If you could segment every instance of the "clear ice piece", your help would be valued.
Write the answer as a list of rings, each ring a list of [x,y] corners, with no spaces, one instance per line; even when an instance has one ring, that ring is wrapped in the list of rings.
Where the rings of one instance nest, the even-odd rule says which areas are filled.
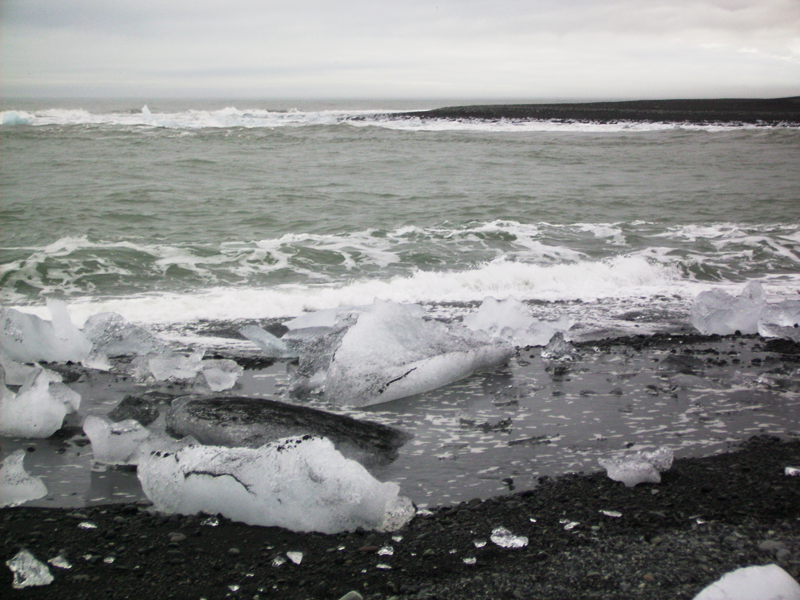
[[[0,507],[20,505],[28,501],[44,497],[47,493],[47,489],[41,478],[32,476],[25,471],[23,462],[27,452],[23,449],[19,449],[9,455],[4,459],[2,468],[0,468]]]
[[[622,513],[618,511],[610,510],[600,510],[600,513],[604,514],[606,516],[614,518],[618,518],[622,517]]]
[[[504,527],[498,527],[493,530],[490,538],[493,543],[504,548],[521,548],[528,545],[528,538],[524,536],[516,536]]]
[[[758,330],[758,323],[766,306],[763,290],[758,282],[750,281],[738,297],[734,297],[721,290],[717,289],[700,293],[694,301],[691,311],[691,322],[702,334],[716,334],[725,335],[732,334],[737,330],[744,334],[755,334]]]
[[[299,551],[287,551],[286,555],[292,563],[297,564],[295,565],[300,565],[303,559],[303,553]]]
[[[543,360],[551,362],[563,362],[576,360],[577,352],[573,345],[565,340],[562,332],[560,331],[555,333],[545,347],[541,350],[541,356]]]
[[[90,416],[85,419],[83,428],[91,443],[94,460],[99,463],[119,465],[132,464],[138,464],[140,447],[150,438],[150,431],[133,419],[128,419],[115,423],[110,422],[103,418],[94,416]]]
[[[157,338],[151,333],[142,327],[127,322],[121,315],[111,312],[106,312],[90,316],[84,324],[83,332],[92,343],[95,351],[101,352],[108,356],[126,356],[137,355],[142,356],[152,353],[162,353],[168,351],[169,347],[167,343]]]
[[[154,378],[159,381],[173,380],[178,381],[185,381],[193,379],[201,368],[201,363],[204,353],[204,349],[200,349],[188,356],[182,354],[169,352],[161,355],[147,357],[147,365]]]
[[[215,527],[219,525],[219,520],[216,516],[212,516],[205,519],[201,522],[201,525],[206,526]]]
[[[40,586],[49,585],[54,579],[47,565],[41,562],[31,553],[26,548],[18,552],[14,557],[6,562],[13,574],[13,581],[12,586],[15,590],[33,586]]]
[[[464,564],[470,565],[474,565],[477,562],[475,557],[464,557],[463,560]]]
[[[486,546],[487,542],[488,541],[482,538],[478,538],[474,540],[473,539],[473,543],[476,548],[482,548]]]
[[[66,570],[72,568],[72,564],[62,555],[58,555],[48,560],[49,564],[57,568]]]
[[[387,545],[382,547],[378,550],[377,554],[383,556],[391,556],[395,553],[393,547]]]
[[[276,556],[272,561],[272,563],[271,563],[273,567],[279,567],[286,563],[286,559],[282,556]]]
[[[665,446],[653,452],[637,452],[620,458],[602,459],[598,461],[601,466],[606,469],[608,477],[613,480],[623,482],[628,488],[644,482],[660,483],[661,479],[660,472],[670,469],[673,459],[673,451]]]
[[[94,523],[90,521],[84,521],[80,523],[79,522],[78,527],[79,529],[83,529],[88,530],[93,529],[97,529],[97,525]]]
[[[504,300],[498,300],[492,297],[486,297],[477,312],[466,315],[463,320],[464,325],[474,331],[482,331],[494,337],[506,340],[518,347],[537,346],[545,346],[558,331],[565,332],[575,323],[566,317],[556,321],[539,321],[530,315],[528,307],[517,299],[510,297]]]
[[[233,360],[223,359],[213,359],[207,360],[201,362],[201,370],[209,388],[215,392],[232,389],[245,370]]]
[[[239,329],[240,333],[249,340],[261,348],[265,356],[273,358],[294,358],[299,357],[299,353],[295,350],[290,348],[286,342],[256,325],[249,325]]]
[[[54,374],[60,380],[60,376],[41,368],[20,390],[16,395],[3,385],[0,403],[0,435],[11,437],[36,438],[47,438],[61,428],[65,415],[74,411],[75,405],[80,403],[80,395],[68,393],[61,388],[54,388],[55,396],[51,391],[51,384],[54,380]]]

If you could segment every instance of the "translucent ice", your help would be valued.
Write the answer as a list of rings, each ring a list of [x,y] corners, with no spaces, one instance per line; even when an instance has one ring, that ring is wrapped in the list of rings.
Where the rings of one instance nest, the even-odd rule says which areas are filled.
[[[32,476],[25,471],[23,462],[27,452],[21,448],[6,457],[0,470],[0,507],[9,506],[16,506],[25,502],[43,497],[47,494],[47,489],[41,478]]]
[[[109,356],[145,355],[149,353],[160,353],[168,351],[168,345],[143,328],[129,323],[120,314],[109,312],[97,314],[89,317],[84,325],[84,333],[91,342],[96,350],[104,353]]]
[[[702,334],[732,334],[737,330],[744,334],[753,334],[759,332],[759,326],[764,324],[785,327],[793,326],[800,321],[800,302],[793,301],[771,304],[766,302],[762,286],[753,280],[744,289],[740,296],[734,297],[720,290],[699,293],[692,307],[691,322]],[[769,332],[770,328],[766,328],[764,332]]]
[[[23,385],[29,377],[38,372],[42,368],[37,365],[27,365],[12,359],[0,348],[0,366],[2,366],[5,372],[5,383],[9,385]]]
[[[0,435],[12,437],[37,438],[47,438],[60,428],[66,414],[76,411],[80,403],[80,396],[60,382],[60,376],[41,368],[38,372],[34,373],[16,395],[3,385],[3,395],[0,401]]]
[[[524,536],[516,536],[504,527],[498,527],[493,530],[490,538],[493,543],[501,547],[508,548],[521,548],[528,545],[528,538]]]
[[[139,451],[142,445],[150,436],[150,432],[136,420],[130,419],[115,423],[110,422],[100,417],[88,416],[84,423],[83,428],[91,443],[94,460],[101,463],[118,465],[127,464],[137,464],[139,460]]]
[[[172,380],[177,381],[185,381],[194,379],[197,374],[201,369],[201,364],[204,353],[204,349],[200,349],[188,356],[179,353],[169,352],[158,355],[150,354],[135,362],[139,375],[151,374],[158,381]]]
[[[381,483],[375,479],[357,462],[344,458],[327,439],[308,436],[286,438],[255,449],[208,446],[188,446],[175,452],[152,450],[143,454],[139,464],[138,475],[145,493],[158,510],[168,513],[193,514],[201,511],[212,514],[220,513],[230,518],[254,525],[280,526],[297,531],[318,531],[324,533],[335,533],[360,527],[371,529],[381,527],[387,514],[398,501],[399,486],[393,483]]]
[[[555,333],[559,331],[567,331],[574,322],[566,318],[556,321],[539,321],[531,316],[525,304],[513,298],[509,298],[499,301],[491,297],[487,297],[476,312],[466,316],[463,321],[464,325],[474,331],[482,331],[492,336],[506,340],[519,347],[534,346],[543,346],[547,344]]]
[[[289,348],[285,341],[273,335],[262,328],[255,325],[249,325],[239,329],[239,332],[245,337],[260,347],[267,357],[278,358],[294,358],[299,356],[298,352]]]
[[[666,471],[671,467],[673,459],[673,451],[667,447],[661,447],[653,452],[637,452],[618,459],[599,459],[599,464],[606,469],[609,479],[623,482],[628,488],[643,482],[660,483],[661,479],[660,472]]]
[[[243,373],[243,368],[234,361],[226,359],[214,359],[202,361],[200,365],[201,371],[209,388],[215,392],[221,391],[233,388],[239,378]]]
[[[576,351],[573,345],[565,340],[561,331],[555,333],[546,346],[542,349],[541,354],[542,358],[546,361],[557,362],[573,361],[576,355]]]
[[[763,566],[752,566],[737,569],[726,574],[722,578],[703,589],[693,600],[800,600],[800,585],[787,572],[777,565],[771,564]]]
[[[332,357],[325,382],[325,397],[341,404],[363,406],[385,402],[435,389],[468,376],[477,370],[495,367],[507,361],[514,351],[513,347],[505,342],[491,340],[484,334],[458,326],[449,327],[440,322],[423,320],[424,309],[415,305],[403,305],[388,301],[376,300],[373,306],[359,315],[356,323],[346,332]]]
[[[40,586],[49,585],[54,579],[46,564],[41,562],[31,553],[26,549],[22,549],[11,559],[5,562],[14,575],[12,586],[15,589],[20,589],[32,586]]]
[[[81,362],[87,359],[92,349],[92,344],[88,339],[71,321],[64,303],[58,300],[48,300],[47,305],[53,318],[50,322],[33,315],[19,312],[13,309],[0,309],[0,344],[9,357],[22,363],[43,361],[67,362],[65,361]]]

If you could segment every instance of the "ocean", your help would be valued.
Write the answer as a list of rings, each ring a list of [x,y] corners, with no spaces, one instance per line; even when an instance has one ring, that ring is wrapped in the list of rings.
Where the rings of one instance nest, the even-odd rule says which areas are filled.
[[[443,103],[381,102],[132,101],[128,100],[4,102],[0,170],[0,285],[3,305],[48,317],[46,298],[63,298],[79,327],[92,314],[111,310],[183,343],[215,348],[244,346],[247,342],[208,335],[206,323],[242,321],[282,322],[308,311],[372,303],[375,298],[423,304],[436,319],[459,320],[489,297],[526,301],[534,317],[545,320],[572,318],[571,340],[581,341],[644,333],[691,331],[688,318],[693,299],[702,291],[719,288],[737,295],[748,281],[761,281],[769,301],[796,299],[800,286],[800,129],[788,127],[669,124],[427,120],[391,117],[393,112],[432,108]],[[460,411],[456,391],[482,385],[476,379],[444,391],[449,408]],[[430,502],[450,499],[451,491],[432,494]],[[430,486],[442,476],[431,466]],[[490,463],[463,469],[492,468]]]

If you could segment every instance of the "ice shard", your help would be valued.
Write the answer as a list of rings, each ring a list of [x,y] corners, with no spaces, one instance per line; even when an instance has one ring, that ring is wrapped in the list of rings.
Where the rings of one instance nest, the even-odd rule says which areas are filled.
[[[27,453],[23,448],[12,453],[5,458],[0,473],[0,507],[20,505],[28,501],[44,497],[47,493],[47,489],[41,478],[32,476],[25,470],[23,462]]]
[[[487,297],[476,312],[466,316],[463,321],[464,325],[474,331],[482,331],[494,337],[506,340],[518,347],[537,346],[545,346],[557,332],[565,332],[573,325],[573,321],[567,318],[563,318],[557,321],[540,321],[532,317],[527,306],[514,298],[508,298],[504,300],[498,300],[492,297]]]
[[[26,549],[22,549],[11,559],[5,562],[13,574],[12,588],[16,589],[20,589],[33,586],[40,586],[49,585],[54,579],[47,565],[38,560],[31,552]]]
[[[241,334],[261,348],[265,356],[273,358],[295,358],[299,356],[299,353],[288,346],[285,341],[273,335],[262,328],[255,325],[249,325],[238,329]]]

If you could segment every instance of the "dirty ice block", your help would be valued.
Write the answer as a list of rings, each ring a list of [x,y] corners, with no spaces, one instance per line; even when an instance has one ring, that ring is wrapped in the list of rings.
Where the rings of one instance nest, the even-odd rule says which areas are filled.
[[[137,470],[145,493],[157,509],[166,513],[195,514],[201,511],[212,514],[220,513],[229,518],[253,525],[279,526],[296,531],[314,531],[332,533],[355,529],[360,526],[369,529],[381,528],[389,517],[396,514],[396,508],[408,502],[398,496],[399,486],[394,483],[382,483],[374,478],[357,462],[344,458],[327,439],[310,436],[284,438],[256,449],[209,446],[190,446],[174,451],[154,450],[143,453]],[[410,507],[400,525],[414,516]]]

